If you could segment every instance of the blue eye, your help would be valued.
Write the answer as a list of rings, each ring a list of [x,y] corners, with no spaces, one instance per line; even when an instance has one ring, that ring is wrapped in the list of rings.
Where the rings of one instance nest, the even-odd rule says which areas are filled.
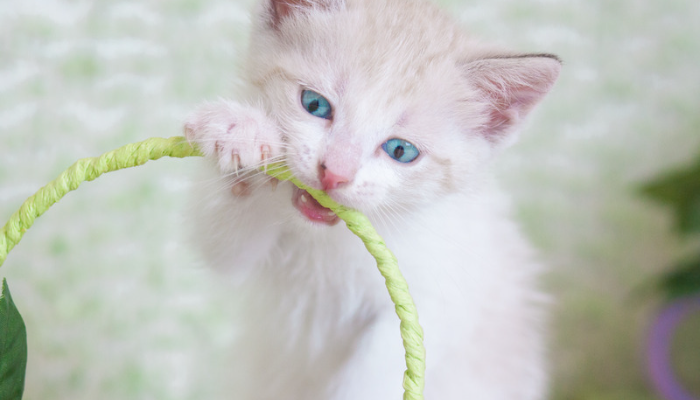
[[[421,152],[417,149],[413,144],[402,139],[390,139],[382,145],[382,149],[393,159],[402,163],[409,163],[415,160]]]
[[[303,90],[301,96],[301,101],[303,106],[310,114],[320,118],[331,119],[332,115],[332,109],[330,104],[326,98],[315,92],[310,90]]]

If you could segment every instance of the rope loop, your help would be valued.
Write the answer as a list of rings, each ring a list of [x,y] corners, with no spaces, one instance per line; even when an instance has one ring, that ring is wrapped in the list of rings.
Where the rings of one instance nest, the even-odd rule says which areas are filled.
[[[288,180],[300,188],[305,190],[323,206],[332,210],[344,221],[349,229],[362,240],[370,254],[375,258],[379,271],[384,278],[390,296],[400,321],[400,331],[404,346],[407,369],[404,374],[404,400],[423,400],[425,368],[425,350],[423,344],[423,331],[418,321],[417,309],[408,289],[408,285],[399,269],[397,260],[364,214],[338,204],[324,192],[310,188],[295,178],[283,164],[272,164],[267,167],[266,173],[280,180]],[[12,215],[0,232],[0,266],[2,266],[9,253],[20,241],[25,233],[41,215],[68,193],[78,188],[82,182],[94,180],[105,173],[142,165],[149,161],[167,157],[183,158],[194,156],[202,156],[201,152],[190,144],[184,137],[152,138],[136,143],[129,144],[97,157],[80,159],[56,178],[56,179],[40,189],[23,203],[19,210]]]

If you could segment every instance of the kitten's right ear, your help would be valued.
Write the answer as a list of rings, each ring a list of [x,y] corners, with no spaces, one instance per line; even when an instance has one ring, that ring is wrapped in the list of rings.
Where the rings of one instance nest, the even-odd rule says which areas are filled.
[[[270,25],[276,29],[283,20],[297,13],[313,8],[326,9],[339,2],[334,0],[268,0],[268,8],[270,16]]]
[[[470,62],[463,67],[465,75],[480,94],[481,99],[487,106],[486,111],[486,120],[482,128],[482,132],[491,142],[501,142],[508,138],[513,128],[540,102],[553,86],[559,74],[561,67],[561,62],[558,57],[548,54],[527,54],[495,57]]]

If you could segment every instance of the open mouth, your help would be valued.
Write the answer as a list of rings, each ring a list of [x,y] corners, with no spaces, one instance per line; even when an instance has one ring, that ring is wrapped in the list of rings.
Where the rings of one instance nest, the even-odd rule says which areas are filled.
[[[294,188],[292,199],[293,205],[310,221],[331,226],[337,224],[341,219],[331,210],[322,206],[306,191],[298,188]]]

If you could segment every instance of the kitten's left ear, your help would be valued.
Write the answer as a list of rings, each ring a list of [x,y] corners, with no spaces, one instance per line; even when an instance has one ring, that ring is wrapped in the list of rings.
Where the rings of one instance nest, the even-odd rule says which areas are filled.
[[[487,117],[482,132],[489,140],[495,143],[504,141],[512,130],[544,97],[552,87],[558,76],[561,68],[561,62],[556,56],[545,54],[525,55],[497,57],[473,61],[463,65],[466,76],[482,97],[480,100],[487,104]]]

